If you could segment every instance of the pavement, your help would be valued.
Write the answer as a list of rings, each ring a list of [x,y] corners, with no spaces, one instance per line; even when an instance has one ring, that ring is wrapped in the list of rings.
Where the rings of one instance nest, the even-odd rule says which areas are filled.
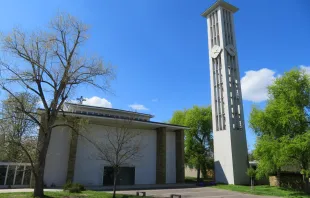
[[[155,189],[139,190],[139,192],[146,192],[146,195],[159,198],[168,197],[172,194],[180,195],[184,198],[239,198],[274,198],[276,197],[268,196],[263,196],[244,194],[242,193],[225,190],[208,187],[190,187],[186,188],[182,188],[164,189]],[[0,189],[0,193],[25,192],[33,192],[33,189],[27,188],[22,188],[20,189]],[[119,190],[121,191],[117,191],[117,193],[122,194],[135,195],[137,191],[138,190]],[[43,191],[62,191],[62,189],[46,189]],[[110,193],[112,192],[110,191],[106,191]]]
[[[274,198],[276,197],[268,196],[263,196],[244,194],[242,193],[225,190],[208,187],[197,187],[193,188],[175,189],[168,189],[148,190],[140,190],[140,192],[146,192],[146,195],[149,196],[161,198],[164,197],[170,197],[171,194],[181,195],[182,198],[191,198],[189,197],[198,198]],[[127,191],[118,191],[118,193],[123,194],[135,195],[137,191],[135,190],[129,190]]]
[[[15,188],[9,189],[1,189],[0,187],[0,193],[8,193],[23,192],[32,192],[35,190],[31,188],[19,188],[13,189]],[[44,189],[45,192],[49,192],[47,191],[53,192],[62,191],[62,189]]]

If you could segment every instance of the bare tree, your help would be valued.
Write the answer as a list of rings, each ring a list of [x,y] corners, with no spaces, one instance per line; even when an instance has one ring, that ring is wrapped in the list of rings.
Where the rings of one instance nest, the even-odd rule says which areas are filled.
[[[36,151],[37,140],[36,133],[36,125],[25,113],[18,110],[20,107],[19,103],[16,101],[15,97],[8,96],[8,98],[2,101],[2,106],[0,114],[0,135],[3,137],[0,154],[1,156],[0,160],[18,162],[30,162],[35,155]],[[27,111],[32,112],[36,110],[38,102],[38,98],[34,97],[27,93],[18,93],[16,96],[19,100],[23,104]]]
[[[113,198],[117,197],[116,196],[116,189],[117,181],[121,168],[121,167],[134,165],[132,164],[138,161],[142,156],[141,151],[143,147],[142,140],[143,140],[142,135],[140,130],[132,128],[132,120],[125,120],[124,122],[115,127],[111,127],[105,130],[105,139],[99,139],[94,137],[86,139],[92,144],[93,144],[97,151],[95,158],[98,160],[101,160],[105,162],[105,164],[113,168]]]
[[[26,115],[37,124],[40,129],[38,135],[37,153],[36,157],[33,161],[34,166],[33,173],[35,180],[34,196],[42,198],[44,197],[43,189],[44,185],[43,181],[46,156],[51,136],[52,129],[58,126],[55,122],[62,110],[63,104],[72,95],[72,91],[83,84],[87,84],[105,91],[109,90],[109,82],[113,76],[112,66],[104,65],[101,58],[84,56],[81,52],[81,46],[87,39],[87,26],[70,15],[63,14],[56,17],[50,24],[47,31],[39,31],[29,34],[23,31],[16,29],[2,39],[2,49],[13,58],[17,58],[17,66],[0,59],[1,79],[0,86],[20,104],[18,110]],[[13,86],[17,86],[32,94],[37,96],[42,104],[43,108],[40,114],[36,112],[30,112],[18,98],[16,94],[12,89]]]

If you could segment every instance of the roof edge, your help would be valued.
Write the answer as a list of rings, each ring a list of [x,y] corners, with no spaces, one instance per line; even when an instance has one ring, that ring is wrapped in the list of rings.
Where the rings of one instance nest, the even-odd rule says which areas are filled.
[[[217,1],[202,13],[201,16],[205,17],[207,18],[209,14],[213,12],[217,7],[222,7],[231,11],[234,13],[238,11],[240,9],[236,7],[231,4],[228,3],[222,0],[217,0]]]
[[[91,115],[79,113],[72,112],[66,111],[62,111],[62,113],[66,115],[70,114],[82,117],[86,117],[99,118],[107,119],[112,120],[110,119],[119,120],[125,120],[127,119],[120,118],[108,117],[95,115]],[[171,124],[159,122],[149,121],[135,120],[131,120],[134,122],[149,124],[153,124],[158,125],[174,127],[181,129],[185,129],[183,130],[189,129],[189,127],[180,125]],[[43,111],[43,109],[38,109],[39,111]]]
[[[96,109],[100,109],[112,111],[127,113],[130,113],[138,115],[146,116],[150,118],[154,118],[154,115],[150,114],[147,114],[138,112],[130,111],[119,109],[113,108],[101,107],[90,105],[77,104],[75,103],[67,102],[64,104],[74,105],[89,108]]]

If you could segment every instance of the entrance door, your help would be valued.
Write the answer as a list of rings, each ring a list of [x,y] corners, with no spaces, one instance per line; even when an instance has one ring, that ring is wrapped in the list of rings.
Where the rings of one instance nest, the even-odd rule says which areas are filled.
[[[121,167],[118,176],[116,183],[118,185],[134,185],[135,177],[135,167]],[[113,185],[113,181],[114,173],[113,168],[108,166],[109,167],[104,167],[103,184],[105,186]]]

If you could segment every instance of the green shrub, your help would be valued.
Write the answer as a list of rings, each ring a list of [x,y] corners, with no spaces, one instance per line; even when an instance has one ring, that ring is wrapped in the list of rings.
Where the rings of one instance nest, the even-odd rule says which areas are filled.
[[[256,170],[251,167],[249,168],[248,168],[246,173],[249,177],[254,178],[255,178],[256,174]]]
[[[71,186],[72,188],[72,183],[71,182],[67,182],[63,187],[64,192],[65,191],[69,189]]]
[[[85,191],[85,187],[82,184],[76,183],[67,182],[63,187],[64,192],[65,191],[69,191],[71,193],[78,193],[82,191]]]
[[[67,190],[71,193],[81,193],[81,191],[79,187],[80,186],[75,185],[71,185],[73,186],[71,187]]]
[[[86,190],[84,186],[84,185],[77,183],[72,184],[75,185],[81,190],[79,191],[85,191]]]

